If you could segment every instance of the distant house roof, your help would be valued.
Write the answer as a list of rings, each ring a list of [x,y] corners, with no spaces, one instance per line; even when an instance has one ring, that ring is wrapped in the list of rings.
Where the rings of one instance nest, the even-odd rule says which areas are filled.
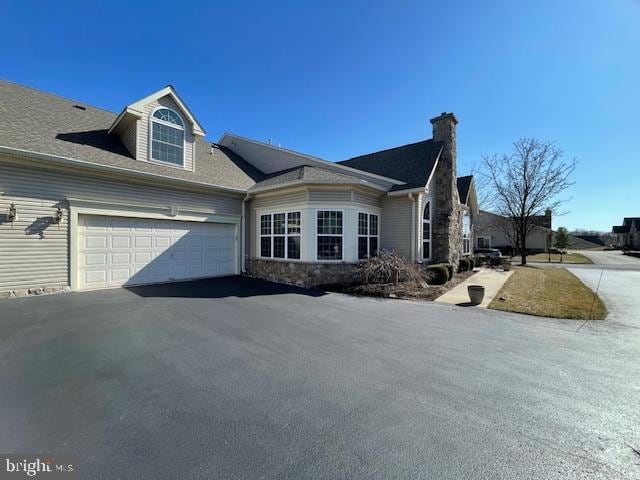
[[[603,246],[605,245],[605,241],[597,235],[572,235],[572,236],[594,244],[597,245]]]
[[[618,234],[626,233],[630,233],[632,224],[634,225],[635,229],[640,231],[640,217],[625,217],[623,220],[623,225],[617,226],[612,226],[612,233],[620,233]]]
[[[463,204],[467,205],[471,185],[473,178],[472,174],[468,176],[458,177],[457,180],[457,187],[459,195],[460,201]]]
[[[248,190],[252,192],[267,190],[274,188],[278,188],[292,184],[315,183],[360,185],[381,190],[385,190],[380,186],[354,176],[337,173],[324,168],[305,165],[288,169],[268,175]]]
[[[83,161],[92,164],[121,168],[140,173],[148,173],[172,179],[176,178],[207,185],[224,187],[240,190],[248,189],[264,176],[259,170],[225,147],[219,147],[197,136],[195,148],[196,154],[194,172],[133,159],[118,136],[108,134],[108,130],[118,116],[114,113],[71,100],[5,81],[0,80],[0,147],[33,152]]]
[[[356,157],[336,163],[346,166],[406,182],[406,184],[393,186],[390,191],[406,190],[425,186],[438,160],[443,144],[431,139],[401,146]]]

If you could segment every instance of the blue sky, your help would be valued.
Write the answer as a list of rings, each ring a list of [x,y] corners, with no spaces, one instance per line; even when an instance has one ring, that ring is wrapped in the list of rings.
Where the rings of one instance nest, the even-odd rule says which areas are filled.
[[[202,122],[212,140],[229,131],[332,160],[336,160],[431,137],[429,118],[443,111],[454,111],[459,119],[458,174],[469,173],[482,154],[505,152],[518,137],[529,136],[557,142],[568,158],[577,157],[576,184],[567,193],[569,214],[556,218],[554,226],[580,227],[607,230],[624,216],[640,216],[640,0],[450,1],[199,2],[33,2],[4,0],[0,6],[4,39],[0,59],[0,77],[115,111],[171,82]]]

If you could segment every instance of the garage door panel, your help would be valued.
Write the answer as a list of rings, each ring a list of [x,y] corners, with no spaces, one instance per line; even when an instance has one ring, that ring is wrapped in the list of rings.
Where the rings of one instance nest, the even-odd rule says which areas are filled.
[[[134,244],[135,248],[151,248],[153,243],[151,235],[147,235],[141,236],[136,235],[135,238]]]
[[[169,247],[171,246],[171,242],[172,240],[170,236],[166,236],[162,235],[163,236],[154,236],[154,247],[156,248],[160,248],[164,249]]]
[[[132,275],[132,271],[128,268],[112,268],[110,271],[110,280],[115,283],[122,282],[126,282]]]
[[[137,265],[145,265],[150,262],[153,258],[153,256],[152,252],[135,252],[134,255],[134,264]]]
[[[115,249],[122,248],[129,249],[131,246],[131,237],[129,236],[125,236],[115,235],[111,237],[111,247]]]
[[[110,263],[112,266],[131,265],[131,252],[118,252],[116,253],[111,253],[110,258]]]
[[[107,257],[106,253],[88,253],[84,255],[84,265],[93,267],[94,266],[106,266],[107,262]]]
[[[84,284],[88,286],[98,285],[99,286],[107,282],[107,274],[106,270],[97,270],[95,271],[85,271],[83,276]]]
[[[102,235],[101,236],[93,235],[86,235],[85,238],[84,247],[87,249],[102,249],[106,248],[106,240],[107,242],[106,236]]]

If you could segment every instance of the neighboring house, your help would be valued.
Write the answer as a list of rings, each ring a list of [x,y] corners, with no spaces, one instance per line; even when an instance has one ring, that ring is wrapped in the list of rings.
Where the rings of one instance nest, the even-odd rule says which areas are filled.
[[[640,217],[625,217],[623,220],[623,224],[619,226],[613,226],[612,231],[616,238],[616,246],[619,248],[627,248],[635,250],[640,250]]]
[[[505,252],[517,254],[516,236],[513,230],[513,223],[503,216],[488,211],[480,211],[475,223],[475,235],[476,243],[475,248],[497,248]],[[532,253],[547,252],[549,248],[554,248],[555,238],[555,232],[552,228],[552,211],[548,208],[543,215],[532,216],[533,225],[526,243],[527,251]],[[570,249],[584,249],[597,248],[603,244],[578,236],[569,235]]]
[[[513,227],[513,223],[506,217],[487,211],[480,211],[476,221],[475,232],[476,248],[497,248],[508,253],[512,252],[516,254],[516,236]],[[538,252],[548,251],[547,250],[552,244],[552,236],[553,232],[551,228],[552,224],[551,211],[547,210],[544,215],[533,217],[533,225],[526,242],[527,251]]]
[[[81,290],[238,274],[244,272],[273,280],[312,285],[350,279],[357,262],[381,249],[392,250],[417,262],[457,262],[460,255],[471,252],[473,223],[478,209],[472,177],[456,178],[456,117],[445,113],[431,120],[434,138],[336,163],[226,133],[216,144],[204,139],[205,130],[171,85],[128,106],[118,114],[0,80],[0,291],[21,294],[62,289]]]

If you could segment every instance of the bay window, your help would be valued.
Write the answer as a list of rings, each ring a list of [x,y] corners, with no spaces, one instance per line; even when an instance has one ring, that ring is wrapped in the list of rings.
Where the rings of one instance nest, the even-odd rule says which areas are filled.
[[[374,214],[360,212],[358,215],[358,259],[360,260],[368,258],[371,256],[375,255],[378,250],[379,239],[378,228],[378,215]]]
[[[343,260],[343,212],[332,210],[318,210],[316,215],[317,221],[317,236],[316,240],[317,256],[318,260]]]

